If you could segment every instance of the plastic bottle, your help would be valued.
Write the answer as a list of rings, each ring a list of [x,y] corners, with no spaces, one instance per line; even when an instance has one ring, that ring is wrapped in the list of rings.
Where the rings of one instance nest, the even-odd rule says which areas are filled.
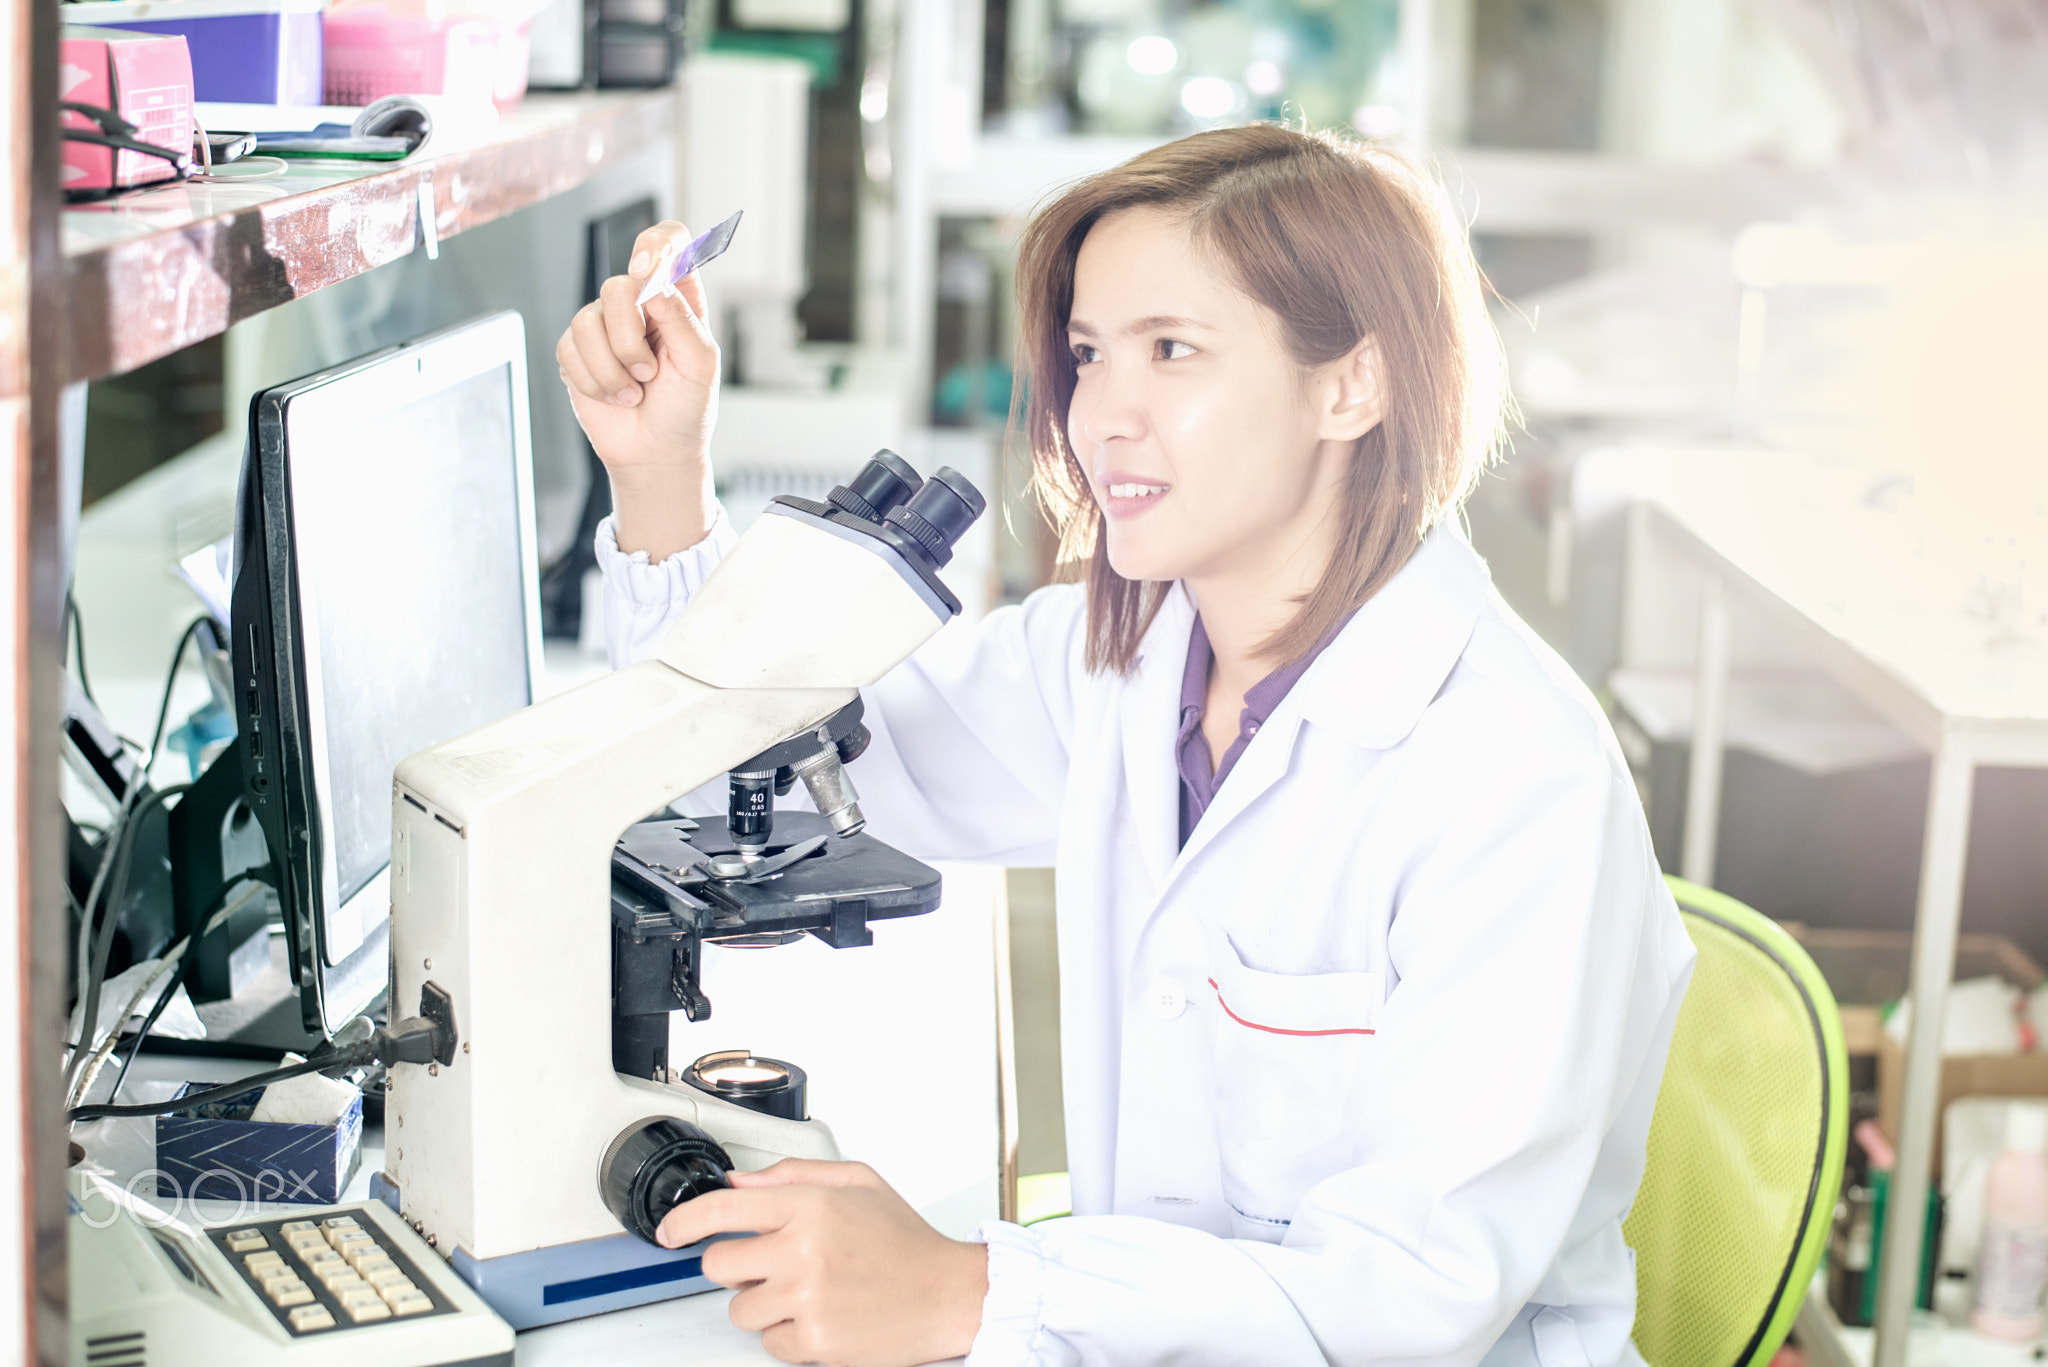
[[[2015,1101],[2008,1109],[2004,1148],[1991,1167],[1986,1188],[1984,1218],[1972,1322],[1980,1332],[2002,1339],[2024,1341],[2039,1337],[2044,1329],[2043,1296],[2048,1289],[2048,1104]]]

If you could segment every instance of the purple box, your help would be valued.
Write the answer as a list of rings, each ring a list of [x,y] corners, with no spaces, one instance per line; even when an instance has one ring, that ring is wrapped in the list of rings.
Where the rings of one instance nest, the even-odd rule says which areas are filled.
[[[88,0],[64,5],[64,22],[186,36],[191,55],[197,101],[317,106],[322,100],[324,58],[322,0]]]
[[[359,1163],[363,1111],[360,1095],[334,1124],[257,1123],[248,1118],[262,1092],[258,1089],[198,1109],[156,1117],[156,1186],[160,1197],[332,1204],[340,1200]],[[215,1083],[186,1083],[177,1096],[219,1085]]]

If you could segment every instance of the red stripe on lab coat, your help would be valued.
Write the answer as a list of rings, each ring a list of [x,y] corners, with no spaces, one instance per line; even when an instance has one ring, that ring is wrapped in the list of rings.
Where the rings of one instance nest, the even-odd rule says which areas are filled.
[[[1315,1030],[1294,1030],[1256,1023],[1245,1019],[1231,1010],[1221,994],[1220,988],[1215,979],[1207,979],[1209,985],[1216,991],[1219,1005],[1232,1020],[1249,1028],[1285,1036],[1311,1037],[1345,1035],[1374,1035],[1376,1031],[1370,1028],[1346,1028]]]

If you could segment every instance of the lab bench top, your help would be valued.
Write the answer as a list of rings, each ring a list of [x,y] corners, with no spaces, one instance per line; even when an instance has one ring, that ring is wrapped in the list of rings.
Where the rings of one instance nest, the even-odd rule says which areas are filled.
[[[1653,451],[1632,457],[1635,492],[1660,533],[1675,537],[1718,572],[1747,580],[1761,592],[1754,597],[1793,613],[1832,642],[1866,699],[1923,745],[1957,725],[1990,735],[2039,738],[2048,727],[2048,626],[2039,546],[2048,540],[2048,519],[2017,490],[2002,505],[1979,490],[1947,489],[1861,466],[1767,450]]]
[[[297,161],[276,179],[170,184],[65,208],[61,221],[69,338],[61,376],[67,383],[125,371],[225,330],[229,324],[406,255],[425,241],[423,226],[442,239],[566,191],[672,133],[675,103],[669,90],[530,95],[487,130],[465,138],[435,138],[421,153],[398,162]],[[422,224],[421,204],[432,203],[432,223]]]
[[[755,1367],[777,1361],[761,1347],[759,1334],[735,1328],[726,1310],[734,1293],[716,1290],[521,1332],[516,1338],[515,1367],[580,1367],[598,1361],[617,1367]],[[153,1166],[153,1120],[98,1121],[78,1127],[78,1136],[93,1160],[123,1181]],[[170,1095],[169,1079],[227,1080],[246,1074],[261,1065],[218,1059],[148,1055],[137,1060],[128,1100],[151,1100]],[[337,1205],[369,1200],[369,1175],[382,1169],[384,1142],[381,1125],[364,1125],[360,1167]],[[269,1202],[256,1210],[230,1202],[191,1201],[187,1213],[210,1225],[290,1213],[300,1207]],[[923,1212],[949,1234],[961,1235],[960,1221],[935,1208]]]

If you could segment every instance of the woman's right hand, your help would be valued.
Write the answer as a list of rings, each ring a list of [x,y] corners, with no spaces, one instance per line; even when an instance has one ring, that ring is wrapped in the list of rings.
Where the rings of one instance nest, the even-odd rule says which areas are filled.
[[[692,235],[683,224],[668,220],[638,235],[627,273],[604,282],[598,299],[580,309],[556,346],[557,361],[576,417],[611,478],[618,545],[627,554],[644,549],[655,563],[704,539],[716,517],[708,446],[715,421],[721,359],[707,322],[708,312],[701,283],[695,274],[647,302],[643,316],[635,300],[668,243],[684,246]]]

